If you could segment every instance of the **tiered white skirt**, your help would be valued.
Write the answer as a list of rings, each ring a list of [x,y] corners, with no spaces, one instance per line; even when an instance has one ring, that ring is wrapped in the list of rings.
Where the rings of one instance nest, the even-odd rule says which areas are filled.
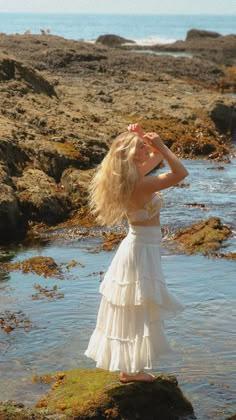
[[[161,266],[161,256],[160,249],[162,237],[160,227],[152,226],[148,227],[131,225],[127,237],[121,243],[106,273],[99,290],[102,296],[97,318],[96,327],[91,336],[85,355],[96,361],[96,366],[106,370],[133,373],[146,369],[152,369],[154,362],[158,360],[159,355],[172,351],[164,332],[164,320],[183,310],[183,305],[168,291]]]

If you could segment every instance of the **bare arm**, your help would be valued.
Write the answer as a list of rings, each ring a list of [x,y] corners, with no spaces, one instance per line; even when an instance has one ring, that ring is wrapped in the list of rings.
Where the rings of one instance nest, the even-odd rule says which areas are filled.
[[[140,166],[140,170],[143,176],[147,174],[151,171],[163,160],[163,156],[159,153],[151,153],[149,159]]]
[[[139,187],[148,194],[157,191],[165,189],[175,185],[182,180],[188,175],[188,171],[174,153],[166,146],[164,144],[160,138],[156,133],[147,133],[144,137],[145,141],[147,141],[151,147],[156,149],[163,157],[167,162],[171,172],[168,172],[155,176],[144,178],[139,185]]]

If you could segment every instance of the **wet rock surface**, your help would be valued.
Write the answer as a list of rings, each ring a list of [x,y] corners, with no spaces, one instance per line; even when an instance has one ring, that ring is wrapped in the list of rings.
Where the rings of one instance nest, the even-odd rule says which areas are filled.
[[[100,41],[93,45],[86,42],[67,40],[57,36],[45,35],[0,35],[0,86],[1,90],[0,109],[1,118],[0,129],[0,209],[0,232],[1,242],[11,231],[13,237],[26,230],[31,220],[50,224],[65,220],[77,208],[86,203],[86,187],[89,182],[87,171],[92,170],[101,162],[115,136],[126,129],[129,123],[139,122],[145,131],[157,131],[169,147],[179,156],[187,158],[202,158],[222,160],[230,154],[231,140],[236,130],[236,100],[224,93],[236,93],[236,72],[234,64],[228,64],[228,58],[222,61],[216,61],[211,53],[214,41],[217,51],[228,51],[228,57],[234,61],[234,50],[231,54],[230,44],[234,45],[235,36],[213,38],[204,34],[195,33],[185,42],[186,52],[189,43],[196,43],[194,58],[146,54],[134,50],[136,46],[123,46],[124,40],[108,35],[102,38],[116,43],[116,49]],[[203,45],[201,54],[197,54],[197,46]],[[171,44],[168,48],[180,48]]]

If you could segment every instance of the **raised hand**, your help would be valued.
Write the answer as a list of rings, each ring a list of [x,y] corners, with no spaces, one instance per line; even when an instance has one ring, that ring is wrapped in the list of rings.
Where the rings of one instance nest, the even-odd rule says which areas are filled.
[[[140,138],[143,138],[144,134],[143,130],[142,129],[139,124],[135,123],[136,124],[130,124],[128,127],[128,131],[131,132],[136,132]]]
[[[164,145],[163,142],[160,137],[157,133],[152,132],[150,133],[146,133],[143,137],[143,139],[146,145],[150,147],[152,149],[160,152]]]

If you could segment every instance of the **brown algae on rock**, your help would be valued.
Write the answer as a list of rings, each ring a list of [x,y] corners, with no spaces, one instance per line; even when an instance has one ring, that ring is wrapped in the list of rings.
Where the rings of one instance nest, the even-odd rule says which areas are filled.
[[[102,236],[104,240],[104,241],[102,245],[102,249],[106,251],[110,251],[114,249],[121,241],[126,235],[126,233],[124,232],[119,233],[113,232],[102,232]]]
[[[184,415],[193,414],[193,409],[191,403],[185,398],[180,389],[174,376],[162,375],[156,375],[156,380],[152,383],[138,383],[120,384],[118,373],[109,372],[98,369],[92,370],[75,369],[66,372],[64,377],[52,391],[37,404],[38,409],[44,407],[55,413],[64,413],[70,418],[93,419],[97,418],[102,419],[123,419],[132,420],[136,418],[148,419],[175,420]]]
[[[17,270],[21,270],[25,274],[32,272],[40,276],[49,277],[54,277],[63,278],[61,270],[52,257],[36,256],[22,261],[10,263],[4,263],[0,264],[0,266],[3,270],[12,271]]]
[[[221,242],[227,239],[232,233],[231,229],[227,226],[221,223],[220,219],[216,217],[211,218],[198,222],[189,227],[181,229],[174,235],[173,239],[179,242],[188,253],[192,254],[198,252],[204,253],[210,251],[214,251],[220,248]]]

